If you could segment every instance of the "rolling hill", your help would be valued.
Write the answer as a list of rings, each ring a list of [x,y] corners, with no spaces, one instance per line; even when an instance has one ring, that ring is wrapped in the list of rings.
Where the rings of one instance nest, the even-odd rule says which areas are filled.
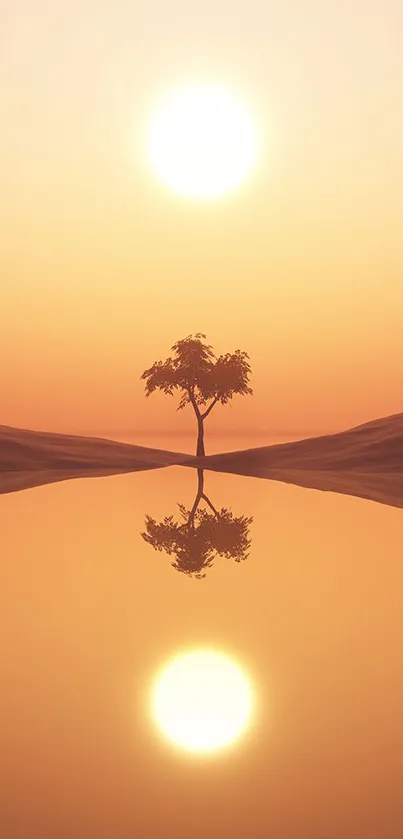
[[[403,413],[369,422],[346,431],[292,442],[196,458],[187,454],[149,448],[97,438],[40,432],[0,426],[0,494],[73,478],[99,477],[178,465],[284,482],[308,488],[351,495],[403,508]]]

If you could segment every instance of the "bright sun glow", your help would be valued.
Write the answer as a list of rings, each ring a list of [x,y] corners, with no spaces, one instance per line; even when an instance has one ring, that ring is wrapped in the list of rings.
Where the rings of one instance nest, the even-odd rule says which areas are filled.
[[[253,705],[251,688],[247,678],[241,667],[228,657],[215,651],[195,651],[181,654],[169,662],[162,670],[157,679],[153,691],[152,704],[153,715],[160,729],[169,739],[187,751],[196,752],[210,752],[219,750],[235,741],[246,729],[250,721]]]
[[[157,108],[151,120],[148,142],[149,152],[152,165],[164,183],[178,193],[195,198],[214,198],[233,190],[249,175],[255,165],[257,153],[257,132],[252,116],[242,102],[218,85],[188,85],[168,96]]]

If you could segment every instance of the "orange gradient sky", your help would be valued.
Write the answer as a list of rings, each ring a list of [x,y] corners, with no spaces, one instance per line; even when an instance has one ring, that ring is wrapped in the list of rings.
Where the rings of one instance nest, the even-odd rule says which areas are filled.
[[[402,8],[398,1],[351,0],[330,4],[292,0],[279,4],[207,0],[197,5],[180,0],[142,4],[85,0],[56,3],[7,0],[2,9],[0,60],[2,140],[0,152],[1,294],[0,317],[0,423],[56,431],[109,430],[158,431],[194,429],[190,410],[177,415],[174,400],[157,396],[145,401],[139,375],[155,360],[167,356],[174,341],[196,331],[205,332],[218,353],[244,348],[251,355],[253,397],[234,399],[233,409],[216,407],[208,424],[214,431],[335,430],[401,410],[401,313],[403,309],[401,222],[403,215],[403,99]],[[255,113],[264,148],[258,169],[240,189],[221,200],[199,203],[178,197],[161,185],[147,166],[142,146],[151,107],[162,93],[192,79],[222,82]]]

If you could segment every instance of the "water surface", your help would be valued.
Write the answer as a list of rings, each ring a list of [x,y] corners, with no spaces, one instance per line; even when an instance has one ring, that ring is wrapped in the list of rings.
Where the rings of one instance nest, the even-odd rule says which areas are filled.
[[[403,637],[403,511],[365,500],[239,476],[205,472],[205,491],[215,508],[230,508],[234,515],[252,516],[250,556],[240,563],[219,557],[201,581],[173,570],[170,556],[154,551],[141,537],[147,513],[157,520],[178,513],[178,502],[191,508],[197,487],[197,471],[174,466],[166,469],[106,478],[68,481],[0,497],[1,569],[1,669],[0,728],[3,733],[1,765],[2,823],[5,837],[83,837],[127,839],[193,838],[314,839],[364,836],[369,839],[403,836],[400,794],[403,771],[403,675],[401,665]],[[160,740],[148,716],[147,693],[153,673],[169,655],[192,645],[214,645],[241,658],[251,673],[259,700],[259,713],[250,734],[226,755],[202,762],[173,751]],[[193,439],[150,441],[143,438],[138,443],[192,453]],[[245,441],[210,440],[207,452],[246,447]],[[251,445],[269,445],[268,438]]]

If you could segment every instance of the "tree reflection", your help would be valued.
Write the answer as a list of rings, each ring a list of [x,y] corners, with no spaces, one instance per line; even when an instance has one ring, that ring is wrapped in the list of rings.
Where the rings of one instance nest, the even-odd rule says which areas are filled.
[[[159,523],[149,515],[145,517],[146,531],[141,533],[142,538],[156,550],[176,557],[171,564],[176,570],[198,579],[204,578],[206,569],[211,567],[217,555],[240,562],[248,558],[248,550],[250,546],[249,529],[254,517],[234,516],[230,510],[223,507],[218,511],[204,492],[204,471],[198,470],[198,488],[192,508],[188,509],[182,504],[178,504],[181,521],[175,521],[173,515],[167,516]],[[207,507],[201,506],[202,501]]]

